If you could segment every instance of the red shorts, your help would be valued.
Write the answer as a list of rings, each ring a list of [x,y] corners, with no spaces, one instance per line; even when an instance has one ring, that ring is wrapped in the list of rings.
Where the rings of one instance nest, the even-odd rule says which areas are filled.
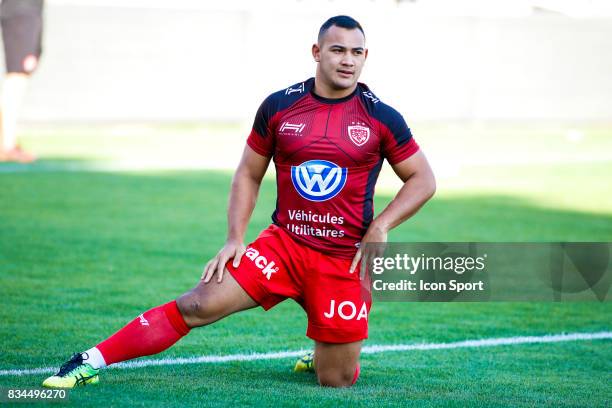
[[[266,311],[287,298],[291,298],[300,304],[307,313],[308,321],[307,336],[316,341],[332,343],[346,343],[365,339],[368,335],[368,317],[371,304],[371,298],[367,282],[359,279],[359,270],[350,275],[349,270],[352,260],[335,258],[295,242],[287,232],[275,225],[271,225],[261,233],[257,239],[248,246],[238,268],[234,268],[231,261],[226,264],[227,268],[243,289]]]

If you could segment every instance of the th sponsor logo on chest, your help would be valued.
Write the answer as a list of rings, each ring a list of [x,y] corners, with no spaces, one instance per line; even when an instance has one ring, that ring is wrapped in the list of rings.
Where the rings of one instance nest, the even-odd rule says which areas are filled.
[[[301,136],[307,124],[300,122],[294,122],[284,121],[278,129],[278,134],[284,136],[291,136],[289,135],[297,136]]]
[[[364,145],[368,141],[370,137],[370,128],[366,127],[364,123],[357,122],[357,123],[353,122],[347,129],[349,138],[356,146],[360,147]]]

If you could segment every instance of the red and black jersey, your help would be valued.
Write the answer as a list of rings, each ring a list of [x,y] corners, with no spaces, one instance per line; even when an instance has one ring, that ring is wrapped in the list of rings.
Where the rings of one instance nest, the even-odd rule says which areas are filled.
[[[394,165],[406,159],[419,150],[403,117],[395,110],[378,99],[365,84],[359,83],[352,95],[339,99],[322,98],[313,92],[314,78],[269,95],[260,106],[247,142],[254,151],[268,157],[272,156],[276,167],[277,189],[277,205],[272,217],[275,224],[285,229],[297,241],[325,253],[342,258],[352,258],[373,217],[373,200],[375,186],[384,158]]]

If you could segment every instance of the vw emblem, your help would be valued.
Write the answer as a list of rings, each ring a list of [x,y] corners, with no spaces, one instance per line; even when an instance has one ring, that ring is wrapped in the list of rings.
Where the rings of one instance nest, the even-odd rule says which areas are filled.
[[[334,163],[323,160],[310,160],[299,165],[291,167],[291,176],[293,184],[298,193],[305,199],[318,202],[330,199],[337,195],[343,188],[347,179],[347,169],[340,167]]]

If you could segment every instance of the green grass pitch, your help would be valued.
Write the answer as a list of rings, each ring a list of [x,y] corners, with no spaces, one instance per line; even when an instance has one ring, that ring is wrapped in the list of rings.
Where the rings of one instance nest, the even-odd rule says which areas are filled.
[[[26,142],[45,153],[44,161],[26,168],[0,164],[0,370],[57,366],[73,353],[94,345],[146,309],[172,299],[196,283],[206,260],[218,250],[225,237],[225,211],[231,174],[220,170],[91,172],[81,167],[68,171],[61,167],[87,155],[77,152],[69,158],[53,153],[74,144],[69,131],[26,137]],[[293,359],[164,366],[103,371],[100,385],[72,391],[69,399],[72,406],[156,405],[161,406],[458,406],[610,406],[612,402],[612,341],[606,340],[585,341],[428,351],[393,352],[363,355],[361,380],[351,389],[326,389],[318,387],[313,375],[292,373]],[[612,160],[569,162],[555,160],[544,163],[482,164],[462,169],[460,178],[441,179],[438,195],[416,217],[392,232],[391,241],[612,241],[612,202],[609,188]],[[612,330],[612,305],[594,303],[376,303],[370,317],[370,337],[365,344],[402,344],[576,332],[599,332]],[[312,347],[305,335],[306,319],[300,307],[288,300],[267,313],[257,309],[233,316],[209,327],[197,329],[160,357],[182,357],[296,350]],[[274,180],[266,177],[247,237],[252,240],[269,222],[275,195]],[[594,154],[608,147],[609,131],[587,130],[583,149]],[[0,387],[38,387],[44,375],[0,376]],[[393,197],[384,187],[375,199],[379,210]],[[175,132],[193,142],[192,129],[178,128]],[[543,140],[554,137],[546,129],[539,131]],[[90,131],[90,148],[97,135]],[[428,134],[445,133],[432,127]]]

